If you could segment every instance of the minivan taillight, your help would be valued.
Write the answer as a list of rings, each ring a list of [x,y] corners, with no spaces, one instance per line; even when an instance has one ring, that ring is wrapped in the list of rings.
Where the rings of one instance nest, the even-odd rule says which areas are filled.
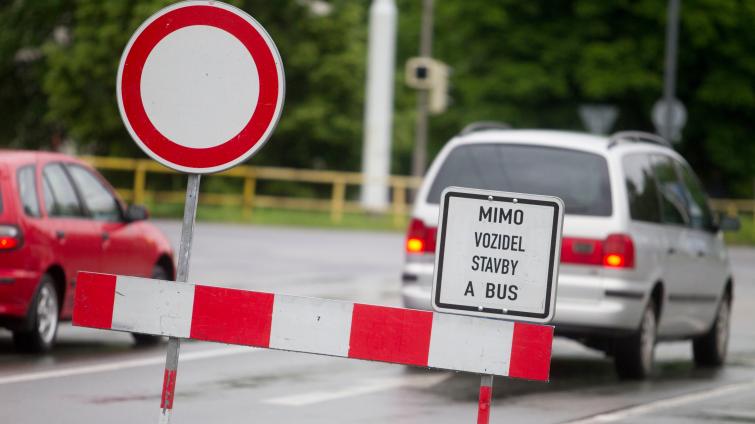
[[[0,251],[12,250],[22,245],[22,236],[21,232],[17,227],[8,225],[0,225]]]
[[[428,227],[420,219],[412,219],[409,225],[405,248],[407,253],[413,254],[434,253],[435,249],[437,228],[433,227]]]
[[[635,251],[633,241],[628,235],[622,234],[612,234],[607,237],[603,244],[603,265],[607,267],[616,268],[634,268]]]
[[[635,254],[634,245],[630,236],[623,234],[611,234],[605,240],[565,237],[562,239],[561,262],[571,264],[602,266],[610,268],[634,268]]]

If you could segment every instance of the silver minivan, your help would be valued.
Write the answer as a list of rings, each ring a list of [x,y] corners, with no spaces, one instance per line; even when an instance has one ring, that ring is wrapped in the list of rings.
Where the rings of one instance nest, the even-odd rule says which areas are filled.
[[[720,366],[726,358],[733,282],[721,229],[735,229],[739,223],[731,218],[719,222],[710,209],[705,192],[690,166],[666,141],[649,133],[625,132],[606,137],[561,131],[497,129],[482,125],[466,129],[443,148],[430,167],[416,197],[406,240],[406,258],[402,276],[402,298],[407,308],[429,309],[440,195],[447,186],[454,186],[559,196],[566,203],[555,318],[553,322],[557,335],[567,336],[613,356],[618,374],[625,378],[645,378],[652,370],[656,341],[692,339],[694,361],[700,366]]]

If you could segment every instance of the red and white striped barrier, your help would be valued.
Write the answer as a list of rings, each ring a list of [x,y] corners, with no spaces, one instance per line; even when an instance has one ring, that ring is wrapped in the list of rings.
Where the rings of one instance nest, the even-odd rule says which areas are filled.
[[[415,310],[292,296],[95,273],[79,273],[76,287],[73,324],[79,326],[166,336],[394,363],[535,380],[547,381],[549,377],[553,327]],[[170,393],[175,378],[165,378]]]

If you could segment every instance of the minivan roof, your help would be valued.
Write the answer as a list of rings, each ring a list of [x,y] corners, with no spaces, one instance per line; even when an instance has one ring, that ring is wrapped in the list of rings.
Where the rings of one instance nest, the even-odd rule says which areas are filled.
[[[448,144],[457,145],[469,143],[495,143],[528,144],[585,151],[605,155],[609,150],[618,152],[642,150],[647,151],[665,152],[677,157],[680,157],[674,149],[660,144],[639,140],[629,143],[611,143],[611,136],[603,136],[573,131],[533,129],[515,129],[510,130],[483,130],[455,136]]]
[[[604,136],[598,136],[584,133],[558,130],[491,130],[487,131],[480,131],[458,136],[450,141],[455,144],[462,144],[472,142],[478,143],[495,142],[499,142],[521,144],[534,144],[554,147],[558,147],[602,153],[607,150],[609,142],[609,138]]]

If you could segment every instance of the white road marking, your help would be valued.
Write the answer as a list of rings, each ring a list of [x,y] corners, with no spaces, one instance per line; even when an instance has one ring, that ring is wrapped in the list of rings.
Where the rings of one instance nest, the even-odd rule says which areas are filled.
[[[755,380],[728,385],[659,400],[614,411],[597,415],[587,418],[568,422],[567,424],[593,424],[615,422],[636,416],[648,414],[658,410],[667,409],[726,395],[738,392],[755,389]]]
[[[372,379],[366,380],[361,385],[340,390],[325,390],[275,398],[264,400],[265,403],[289,406],[302,406],[372,393],[378,392],[401,387],[410,387],[425,388],[433,386],[451,377],[453,373],[444,373],[440,374],[432,373],[434,374],[378,379]]]
[[[165,355],[160,355],[151,357],[117,362],[68,368],[57,370],[19,374],[0,377],[0,385],[72,376],[104,372],[116,371],[133,368],[156,365],[161,365],[165,363]],[[260,351],[260,349],[248,347],[229,347],[225,348],[183,353],[180,356],[181,363],[191,361]]]

